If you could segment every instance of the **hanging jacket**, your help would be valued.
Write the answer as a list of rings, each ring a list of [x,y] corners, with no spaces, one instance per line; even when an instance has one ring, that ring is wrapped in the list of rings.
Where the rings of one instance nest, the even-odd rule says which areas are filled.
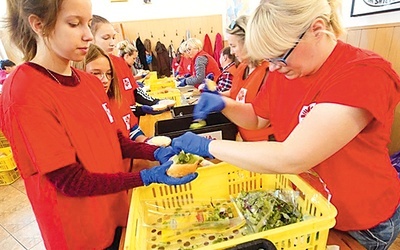
[[[221,68],[221,66],[219,60],[221,52],[224,46],[222,37],[220,33],[217,33],[215,39],[214,51],[213,56],[214,58],[217,62],[220,68]]]
[[[142,65],[143,65],[143,69],[148,70],[149,70],[149,67],[146,60],[146,50],[144,45],[139,36],[136,40],[136,47],[138,51],[138,53],[139,59]]]
[[[206,52],[210,55],[213,56],[213,51],[211,42],[210,38],[207,33],[204,38],[203,49]],[[216,58],[217,62],[219,59],[217,60]]]
[[[155,50],[157,55],[158,63],[158,76],[160,77],[164,76],[168,77],[171,76],[171,66],[168,55],[168,51],[165,46],[165,45],[158,41],[156,45]]]

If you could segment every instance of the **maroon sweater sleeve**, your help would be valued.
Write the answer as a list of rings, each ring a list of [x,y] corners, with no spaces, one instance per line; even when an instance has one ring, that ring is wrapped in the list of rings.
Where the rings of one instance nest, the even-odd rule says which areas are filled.
[[[118,131],[118,136],[122,153],[123,158],[127,158],[142,159],[154,161],[156,160],[154,156],[154,151],[159,148],[158,146],[150,145],[146,143],[142,142],[136,142],[131,140],[130,138],[123,136],[122,132]]]
[[[74,163],[63,168],[47,173],[46,176],[51,183],[55,186],[57,190],[67,196],[78,197],[101,195],[114,193],[144,185],[139,172],[129,173],[123,173],[125,172],[111,174],[103,173],[94,173],[88,172],[80,163]]]

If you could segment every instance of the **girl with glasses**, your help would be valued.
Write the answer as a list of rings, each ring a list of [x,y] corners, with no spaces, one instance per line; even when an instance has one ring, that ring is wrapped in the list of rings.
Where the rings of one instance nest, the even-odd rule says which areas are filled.
[[[271,122],[277,142],[255,142],[247,143],[217,140],[210,141],[192,134],[187,134],[173,141],[173,146],[178,150],[182,149],[188,152],[212,156],[249,170],[264,173],[301,174],[311,170],[324,181],[332,196],[331,201],[338,211],[335,228],[348,233],[367,249],[388,249],[400,232],[400,180],[390,161],[387,147],[389,143],[395,108],[400,99],[400,79],[387,61],[375,53],[351,46],[338,39],[343,31],[339,18],[340,1],[335,0],[263,0],[249,20],[246,38],[246,46],[251,57],[270,60],[270,73],[265,83],[252,104],[242,104],[227,98],[208,94],[200,98],[196,112],[206,114],[211,111],[221,111],[238,125],[250,129],[263,128]],[[314,182],[310,180],[310,184],[321,191],[319,181]]]
[[[23,179],[46,249],[118,249],[118,238],[117,229],[126,225],[128,215],[129,203],[127,189],[159,182],[175,185],[185,183],[197,176],[191,175],[179,179],[166,176],[165,172],[172,162],[166,160],[169,152],[157,147],[142,143],[135,143],[118,132],[107,95],[96,77],[85,72],[70,67],[71,61],[82,61],[89,50],[89,44],[93,39],[90,29],[92,16],[90,0],[21,1],[17,0],[7,0],[7,26],[11,39],[23,53],[26,62],[18,66],[5,81],[1,97],[0,114],[0,127],[10,143],[15,161]],[[123,164],[123,158],[135,157],[163,161],[163,165],[133,173],[126,173]]]

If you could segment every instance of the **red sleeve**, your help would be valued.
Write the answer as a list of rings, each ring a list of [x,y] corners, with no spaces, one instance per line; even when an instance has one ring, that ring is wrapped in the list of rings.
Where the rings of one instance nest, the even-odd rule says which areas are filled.
[[[47,173],[46,176],[51,183],[55,186],[57,190],[67,196],[74,197],[80,197],[102,195],[116,193],[125,190],[144,185],[139,172],[129,173],[117,173],[113,174],[101,173],[94,173],[88,172],[80,163],[74,163],[63,168]]]
[[[124,136],[121,131],[118,131],[118,136],[121,148],[123,158],[129,158],[142,159],[154,161],[156,160],[154,156],[154,151],[159,147],[142,142],[137,142],[133,141],[127,137]]]

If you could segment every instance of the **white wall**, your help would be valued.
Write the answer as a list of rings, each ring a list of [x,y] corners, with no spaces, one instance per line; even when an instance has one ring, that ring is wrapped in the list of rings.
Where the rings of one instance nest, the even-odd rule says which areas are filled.
[[[365,16],[355,17],[350,17],[351,12],[352,0],[342,0],[342,10],[343,22],[346,27],[353,27],[373,25],[389,23],[393,23],[400,22],[400,11],[395,11],[378,14],[374,14]]]
[[[112,2],[109,0],[92,0],[93,9],[93,13],[104,17],[113,22],[140,20],[152,19],[173,18],[179,17],[200,16],[223,14],[225,7],[225,0],[152,0],[150,4],[144,4],[142,0],[128,0],[128,2]]]

